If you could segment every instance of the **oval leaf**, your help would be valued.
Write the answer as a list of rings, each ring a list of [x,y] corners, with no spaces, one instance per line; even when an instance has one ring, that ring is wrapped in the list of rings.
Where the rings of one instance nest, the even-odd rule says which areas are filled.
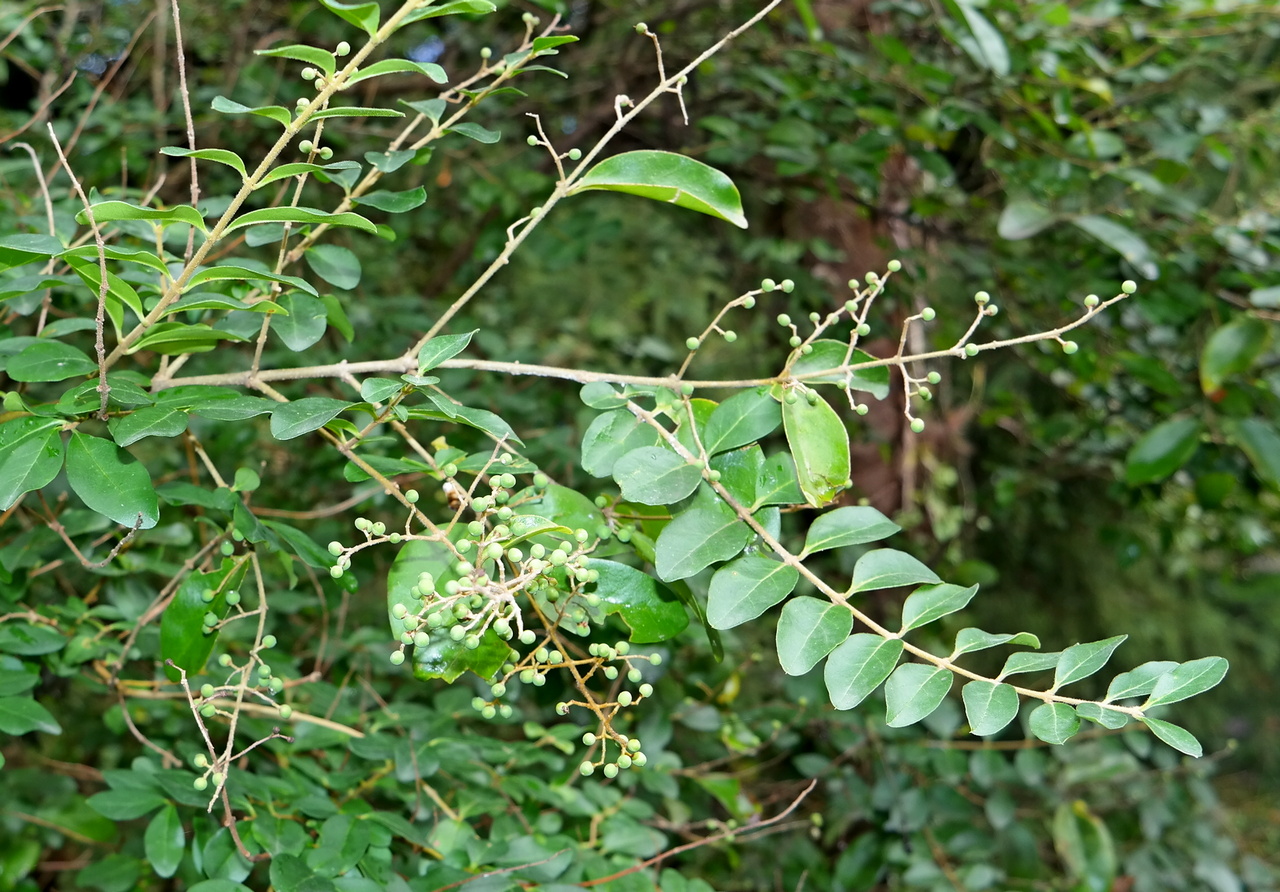
[[[737,448],[759,440],[775,430],[781,422],[781,410],[779,404],[769,393],[768,389],[762,387],[743,391],[725,400],[712,413],[702,434],[702,443],[708,455]]]
[[[1111,730],[1117,730],[1127,725],[1130,718],[1129,714],[1110,708],[1098,703],[1086,702],[1075,706],[1076,713],[1082,718],[1093,721]]]
[[[1116,676],[1108,686],[1106,698],[1107,702],[1128,698],[1146,696],[1152,692],[1158,679],[1179,665],[1176,661],[1149,661],[1129,671]]]
[[[77,432],[73,432],[67,449],[66,464],[68,482],[73,490],[89,508],[128,528],[151,529],[158,522],[158,499],[146,468],[115,444],[104,439]]]
[[[1029,716],[1029,727],[1033,735],[1042,741],[1052,744],[1063,744],[1079,730],[1081,723],[1080,718],[1072,707],[1063,703],[1044,703],[1034,709]]]
[[[1000,237],[1007,240],[1019,240],[1033,236],[1051,225],[1055,219],[1053,213],[1047,209],[1030,201],[1016,200],[1007,205],[1001,213],[997,226],[997,232]]]
[[[1115,650],[1129,636],[1122,635],[1099,641],[1073,645],[1065,649],[1061,654],[1055,668],[1054,690],[1094,674],[1104,666]]]
[[[97,363],[82,351],[60,341],[41,340],[26,347],[9,361],[6,370],[9,377],[18,382],[54,382],[94,373],[97,369]]]
[[[1032,647],[1036,648],[1040,647],[1039,639],[1031,633],[1023,632],[1012,634],[1003,634],[991,633],[975,628],[964,628],[957,634],[955,648],[952,659],[962,654],[986,649],[1004,644],[1012,644]]]
[[[304,256],[309,267],[322,279],[337,288],[345,290],[353,289],[360,283],[362,272],[360,261],[354,253],[347,248],[335,245],[320,244],[309,247]]]
[[[984,680],[975,680],[966,684],[962,690],[962,697],[971,733],[976,736],[991,736],[1004,729],[1017,715],[1020,703],[1016,690],[1011,685]]]
[[[1219,328],[1211,335],[1202,352],[1200,363],[1200,378],[1203,392],[1208,395],[1219,391],[1229,377],[1247,371],[1267,347],[1270,340],[1270,325],[1252,316],[1242,316]]]
[[[1125,474],[1127,483],[1134,486],[1163,480],[1184,465],[1196,451],[1204,427],[1199,418],[1182,418],[1165,421],[1153,428],[1135,443],[1126,458]]]
[[[883,548],[870,551],[862,556],[855,565],[851,593],[923,583],[928,584],[941,583],[941,579],[931,570],[912,556],[894,549]]]
[[[819,508],[830,502],[849,480],[850,468],[849,434],[836,412],[821,398],[812,404],[802,397],[791,402],[783,401],[782,412],[786,437],[794,459],[799,487],[810,505]]]
[[[1273,423],[1262,418],[1230,419],[1223,425],[1249,460],[1259,478],[1274,489],[1280,489],[1280,432]]]
[[[270,423],[272,435],[278,440],[286,440],[295,438],[318,429],[327,423],[352,404],[341,400],[319,397],[308,397],[279,405],[272,413]]]
[[[858,705],[880,686],[894,669],[903,651],[903,642],[899,639],[886,639],[874,634],[860,633],[848,637],[830,654],[824,668],[824,680],[832,703],[836,709],[850,709]]]
[[[1223,658],[1214,656],[1183,663],[1167,673],[1159,677],[1147,702],[1143,705],[1144,709],[1159,705],[1177,702],[1211,689],[1221,682],[1228,669],[1228,662]]]
[[[42,488],[53,480],[62,468],[64,451],[61,437],[62,419],[28,416],[0,423],[0,511],[8,510],[24,493]]]
[[[319,341],[325,334],[328,324],[328,315],[326,305],[318,299],[305,294],[290,293],[280,296],[276,302],[286,312],[274,320],[271,331],[292,351],[297,352],[307,349]]]
[[[614,465],[613,474],[626,500],[647,505],[666,505],[680,501],[692,493],[701,481],[701,471],[670,450],[656,446],[636,449],[620,457]]]
[[[844,606],[808,597],[796,597],[786,604],[779,619],[776,636],[777,650],[781,666],[788,675],[801,675],[807,673],[849,636],[852,626],[852,613]]]
[[[884,399],[889,393],[889,366],[879,366],[861,369],[849,369],[844,367],[875,361],[875,357],[861,350],[851,350],[846,342],[828,339],[819,339],[812,343],[812,351],[797,358],[789,369],[793,378],[802,379],[808,384],[836,384],[846,381],[851,389],[867,392],[877,399]]]
[[[951,688],[953,676],[949,670],[927,664],[907,663],[898,666],[885,684],[886,709],[886,723],[891,727],[905,727],[922,720],[932,713],[941,703]]]
[[[728,221],[741,228],[748,228],[738,190],[725,174],[701,162],[679,154],[661,151],[641,150],[616,155],[597,164],[573,185],[572,192],[595,190],[622,192],[674,204]]]
[[[899,634],[918,628],[964,608],[976,593],[979,588],[976,584],[967,588],[951,584],[943,583],[918,589],[907,598],[903,606],[902,625]]]
[[[835,548],[878,541],[902,529],[876,509],[868,506],[847,506],[832,510],[816,518],[807,532],[804,548],[799,557],[803,558],[810,554]]]
[[[601,598],[601,609],[606,614],[616,614],[631,630],[630,641],[637,643],[653,643],[669,640],[683,631],[689,624],[688,613],[676,595],[649,575],[627,565],[607,560],[589,559],[588,567],[600,573],[593,592]]]
[[[756,618],[790,594],[798,582],[799,574],[795,567],[758,555],[747,555],[718,569],[710,582],[707,605],[707,620],[713,628],[726,630]]]
[[[596,477],[606,477],[612,474],[614,465],[621,456],[638,448],[658,445],[660,437],[654,429],[641,422],[627,410],[619,409],[607,412],[595,418],[584,433],[581,445],[581,465],[586,472]]]
[[[173,876],[181,862],[185,847],[185,832],[176,808],[171,802],[167,804],[155,815],[149,823],[144,834],[144,854],[157,875],[164,879]]]
[[[1159,277],[1159,270],[1152,251],[1145,241],[1130,229],[1111,220],[1099,216],[1087,215],[1071,219],[1072,223],[1104,245],[1116,251],[1144,277],[1153,280]]]
[[[1197,758],[1201,757],[1203,753],[1203,748],[1194,735],[1179,726],[1166,722],[1148,717],[1142,717],[1141,721],[1162,741],[1170,746],[1187,755]]]
[[[708,505],[691,508],[676,516],[660,533],[655,544],[655,564],[659,579],[669,581],[692,576],[713,563],[731,558],[740,552],[750,540],[753,534],[751,530],[726,503],[718,499]]]

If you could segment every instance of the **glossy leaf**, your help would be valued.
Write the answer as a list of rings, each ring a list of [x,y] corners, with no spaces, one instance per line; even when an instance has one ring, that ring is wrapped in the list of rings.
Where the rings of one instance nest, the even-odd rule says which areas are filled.
[[[713,411],[702,434],[702,443],[708,455],[733,449],[755,442],[773,432],[781,422],[781,410],[779,404],[769,393],[768,388],[760,387],[742,391],[728,398]]]
[[[287,58],[320,68],[327,75],[332,75],[336,70],[337,65],[335,56],[331,53],[317,47],[296,44],[266,49],[255,50],[255,54],[268,57],[279,58]],[[226,112],[227,108],[219,108],[217,100],[223,98],[218,96],[214,103],[215,110]],[[263,113],[258,109],[253,109],[253,113]],[[289,121],[280,121],[287,125]]]
[[[315,121],[337,118],[366,118],[370,117],[389,118],[398,118],[404,116],[403,112],[397,110],[378,107],[352,106],[333,106],[316,112],[308,120]]]
[[[1011,675],[1055,669],[1061,656],[1060,652],[1045,653],[1031,652],[1016,652],[1007,658],[1000,674],[1001,678]]]
[[[115,821],[125,821],[140,818],[165,805],[167,801],[160,793],[151,788],[139,786],[131,786],[102,792],[89,797],[87,801],[88,806],[101,815]]]
[[[667,581],[688,578],[715,562],[727,560],[738,554],[752,538],[753,532],[726,503],[717,498],[709,504],[691,508],[677,515],[660,533],[656,542],[656,571],[660,579]]]
[[[362,271],[359,259],[351,250],[337,245],[319,244],[310,247],[304,254],[307,265],[322,279],[337,288],[345,290],[353,289],[360,283]]]
[[[0,511],[8,510],[23,494],[44,487],[56,477],[63,466],[62,419],[27,416],[0,423]]]
[[[714,168],[686,156],[665,151],[641,150],[616,155],[598,163],[572,186],[571,193],[592,190],[622,192],[674,204],[728,221],[741,228],[747,227],[738,190],[727,176]]]
[[[337,0],[320,0],[321,5],[340,18],[365,32],[370,37],[374,36],[377,32],[380,20],[380,9],[377,3],[373,2],[359,3],[344,3]]]
[[[1199,659],[1183,663],[1158,678],[1147,702],[1143,705],[1143,709],[1181,701],[1213,688],[1224,678],[1228,668],[1227,660],[1214,656]]]
[[[964,608],[977,592],[978,588],[976,584],[967,588],[951,584],[943,583],[917,589],[904,602],[902,616],[902,625],[899,634],[918,628]]]
[[[250,211],[236,218],[224,232],[228,234],[248,226],[265,223],[274,223],[325,224],[331,226],[350,226],[372,234],[377,234],[377,226],[362,216],[350,212],[340,213],[332,213],[304,207],[280,207]]]
[[[886,723],[891,727],[905,727],[923,720],[937,708],[950,690],[954,676],[949,670],[931,665],[918,663],[905,663],[897,667],[885,683]]]
[[[631,631],[629,640],[636,643],[654,643],[669,640],[687,628],[689,621],[688,613],[675,594],[647,574],[627,565],[603,559],[589,559],[588,567],[600,573],[593,592],[601,598],[601,610],[607,615],[617,615]]]
[[[296,352],[303,351],[317,343],[324,335],[327,329],[327,309],[322,301],[308,295],[291,292],[280,296],[275,302],[287,312],[273,321],[271,330],[289,350]]]
[[[1054,690],[1087,677],[1099,671],[1107,662],[1117,647],[1128,638],[1126,634],[1094,642],[1075,644],[1062,651],[1055,669]]]
[[[105,201],[91,206],[95,221],[100,225],[104,223],[120,221],[145,221],[165,225],[180,223],[186,223],[203,232],[207,231],[203,218],[195,208],[181,205],[166,209],[144,208],[121,201]],[[76,215],[76,221],[84,225],[89,222],[85,210]]]
[[[868,506],[845,506],[827,512],[817,517],[810,526],[806,536],[804,548],[799,556],[803,558],[811,554],[836,548],[879,541],[902,529],[876,509]]]
[[[860,557],[855,565],[850,593],[853,593],[922,583],[929,584],[941,583],[941,579],[931,570],[912,556],[894,549],[883,548],[870,551]]]
[[[594,419],[583,434],[581,446],[581,466],[587,473],[600,478],[611,476],[616,461],[624,455],[638,448],[658,445],[661,439],[654,429],[641,422],[624,408],[603,413]]]
[[[784,452],[776,454],[765,461],[761,469],[755,488],[756,495],[752,508],[758,508],[763,505],[785,505],[803,503],[806,497],[800,490],[794,461],[790,454]]]
[[[441,410],[435,411],[417,408],[410,410],[409,415],[414,418],[428,418],[451,421],[483,431],[494,439],[517,445],[523,443],[508,423],[496,414],[486,410],[469,407],[449,402],[446,398],[433,394],[426,394],[427,398]]]
[[[348,84],[353,84],[366,79],[383,75],[397,73],[420,74],[439,84],[445,84],[448,79],[446,72],[440,65],[434,63],[416,62],[405,59],[388,59],[376,62],[361,68],[347,80]]]
[[[794,567],[760,555],[747,555],[731,562],[718,569],[711,579],[707,601],[707,619],[712,627],[721,630],[730,629],[754,619],[781,601],[793,591],[799,579],[799,573]]]
[[[712,471],[719,473],[720,477],[718,482],[737,503],[753,511],[757,508],[757,487],[765,462],[763,452],[758,445],[754,444],[750,446],[719,454],[712,458],[710,464]]]
[[[838,384],[846,381],[851,389],[869,393],[877,399],[884,399],[889,393],[889,368],[884,366],[844,371],[831,371],[845,366],[875,361],[875,357],[859,349],[850,350],[847,342],[820,338],[812,343],[813,351],[797,358],[790,368],[791,375],[796,378],[802,378],[806,384]]]
[[[458,133],[483,144],[493,144],[499,141],[502,134],[498,131],[490,130],[473,122],[465,122],[452,125],[446,132]]]
[[[967,683],[962,690],[962,698],[971,733],[976,736],[991,736],[1003,730],[1018,714],[1020,701],[1016,691],[1011,685],[984,680],[974,680]]]
[[[1157,482],[1166,478],[1185,464],[1196,451],[1203,431],[1203,424],[1199,418],[1190,417],[1168,420],[1157,425],[1140,438],[1127,455],[1125,468],[1126,480],[1131,486]]]
[[[1019,240],[1031,237],[1055,223],[1055,215],[1047,209],[1033,202],[1025,200],[1014,200],[1004,207],[997,224],[997,232],[1000,237],[1007,240]]]
[[[319,429],[352,404],[336,399],[321,397],[308,397],[279,405],[272,413],[270,426],[273,437],[278,440],[289,440]]]
[[[172,322],[154,324],[125,352],[130,355],[144,351],[154,352],[166,355],[179,355],[189,353],[209,352],[217,347],[220,342],[243,340],[240,336],[229,332],[217,330],[205,324],[187,324]]]
[[[188,421],[187,413],[169,406],[145,406],[125,415],[113,417],[108,424],[109,430],[117,445],[124,447],[147,437],[156,436],[167,438],[177,437],[186,430]]]
[[[355,204],[363,206],[368,206],[389,213],[403,213],[416,208],[424,204],[426,200],[426,193],[425,188],[421,186],[411,190],[397,191],[374,191],[355,198]]]
[[[259,281],[284,284],[318,297],[318,293],[313,285],[299,277],[279,274],[268,271],[228,264],[200,268],[187,282],[183,290],[188,291],[212,281]]]
[[[54,382],[94,373],[98,368],[97,363],[81,350],[60,341],[40,340],[27,346],[9,361],[6,371],[10,378],[19,382]]]
[[[156,525],[159,515],[158,500],[146,468],[113,442],[76,431],[71,434],[66,455],[67,480],[72,489],[89,508],[119,524],[131,528],[150,529]]]
[[[210,573],[192,573],[184,579],[173,599],[161,614],[160,633],[161,658],[166,662],[165,671],[170,681],[177,682],[181,676],[178,670],[184,670],[190,677],[200,673],[213,649],[217,635],[204,633],[206,614],[212,613],[221,620],[229,610],[225,597],[226,593],[235,589],[244,577],[247,565],[237,565],[225,560],[219,569]],[[205,592],[213,592],[212,600],[204,601]]]
[[[1140,719],[1152,732],[1160,740],[1182,753],[1197,758],[1203,756],[1203,748],[1197,739],[1189,732],[1183,728],[1168,722],[1144,716]]]
[[[326,164],[307,162],[292,162],[277,166],[266,173],[257,181],[255,188],[259,189],[278,180],[310,174],[319,174],[326,175],[335,180],[344,175],[358,175],[360,168],[359,164],[353,161],[343,161]],[[281,228],[280,233],[266,239],[267,242],[280,240],[284,232]],[[263,224],[262,230],[275,224]],[[246,237],[253,237],[250,233]]]
[[[1072,218],[1070,222],[1109,248],[1117,252],[1145,278],[1153,280],[1158,278],[1159,270],[1152,251],[1145,241],[1131,229],[1110,219],[1098,216],[1086,215]]]
[[[1240,419],[1229,419],[1224,423],[1224,427],[1249,460],[1260,480],[1274,489],[1280,489],[1280,432],[1272,421],[1257,417]]]
[[[186,148],[174,146],[160,148],[160,154],[168,156],[212,161],[230,167],[238,173],[242,179],[247,178],[247,172],[243,160],[233,152],[225,149],[213,149],[215,148],[193,150]]]
[[[441,363],[461,353],[469,344],[476,331],[461,334],[436,336],[427,341],[419,351],[417,359],[420,375],[436,367]]]
[[[457,14],[468,14],[481,15],[490,13],[496,10],[496,5],[488,0],[451,0],[451,2],[422,6],[416,9],[405,16],[402,22],[406,24],[424,19]]]
[[[447,682],[454,682],[466,672],[471,672],[483,679],[493,679],[512,653],[511,648],[490,629],[483,635],[477,648],[469,649],[463,643],[452,641],[446,634],[432,635],[430,645],[425,648],[413,648],[413,675],[419,680],[441,679]]]
[[[62,729],[47,709],[30,697],[14,696],[0,697],[0,732],[16,736],[36,731],[52,734],[60,734]]]
[[[903,642],[899,639],[886,639],[876,634],[858,633],[848,637],[831,652],[824,667],[824,680],[832,703],[836,709],[850,709],[856,707],[881,685],[894,669],[903,652]]]
[[[808,504],[820,508],[830,502],[849,480],[850,460],[848,433],[836,412],[821,398],[811,405],[805,397],[790,402],[783,400],[782,413],[788,443],[795,462],[798,484]]]
[[[1072,707],[1064,703],[1043,703],[1030,712],[1028,723],[1030,731],[1036,738],[1051,744],[1063,744],[1079,730],[1081,723],[1080,718]]]
[[[784,671],[792,676],[806,674],[848,637],[852,627],[852,615],[847,607],[809,597],[796,597],[787,602],[782,611],[777,626],[776,641],[779,660]]]
[[[212,398],[194,401],[190,407],[191,414],[217,421],[241,421],[271,412],[280,404],[268,399],[239,394],[234,394],[226,398]]]
[[[11,234],[0,237],[0,270],[6,269],[39,260],[43,260],[63,252],[65,246],[59,241],[51,236],[32,233]]]
[[[1129,671],[1116,676],[1108,686],[1106,700],[1111,701],[1137,697],[1145,697],[1151,693],[1158,679],[1179,665],[1176,661],[1149,661]]]
[[[623,455],[615,462],[612,473],[620,488],[622,495],[626,500],[648,505],[663,505],[675,503],[692,494],[702,479],[701,471],[670,450],[662,447],[654,446],[634,450]]]
[[[959,11],[972,36],[972,41],[962,41],[961,46],[971,55],[973,59],[998,77],[1005,77],[1010,73],[1011,65],[1009,50],[999,30],[979,10],[973,0],[955,0],[955,5]]]
[[[1218,329],[1209,338],[1202,352],[1200,362],[1200,379],[1204,394],[1213,394],[1220,390],[1228,378],[1249,370],[1270,343],[1270,325],[1252,316],[1241,316]]]
[[[149,822],[143,837],[145,855],[153,870],[159,877],[166,878],[173,876],[181,862],[185,847],[185,832],[176,808],[172,803],[167,803]]]

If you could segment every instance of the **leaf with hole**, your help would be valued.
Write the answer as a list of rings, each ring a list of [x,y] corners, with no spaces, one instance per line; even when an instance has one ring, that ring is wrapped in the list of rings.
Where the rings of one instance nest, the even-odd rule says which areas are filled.
[[[1081,721],[1072,706],[1064,703],[1044,703],[1032,710],[1028,720],[1029,729],[1035,737],[1047,743],[1058,745],[1064,743],[1080,729]]]
[[[860,557],[855,565],[850,593],[854,593],[921,583],[930,584],[941,583],[941,579],[931,570],[912,556],[894,549],[883,548],[870,551]]]
[[[836,709],[851,709],[858,705],[879,687],[895,668],[903,651],[903,642],[899,639],[887,639],[875,634],[859,633],[848,637],[831,652],[824,667],[824,680],[832,703]]]
[[[670,450],[659,446],[640,447],[623,455],[614,464],[612,474],[626,500],[648,505],[666,505],[678,502],[694,492],[702,478],[700,470]]]
[[[778,402],[769,393],[768,388],[760,387],[742,391],[727,399],[714,409],[702,434],[702,443],[708,455],[737,448],[754,442],[773,432],[781,422],[781,410]]]
[[[921,627],[964,608],[977,592],[978,588],[976,584],[967,588],[947,583],[942,583],[919,588],[908,597],[903,605],[902,624],[899,634]]]
[[[75,431],[71,435],[66,454],[67,480],[72,489],[89,508],[117,523],[130,528],[151,529],[159,520],[158,500],[147,469],[126,452],[110,441]]]
[[[1016,717],[1020,704],[1016,690],[1011,685],[984,680],[974,680],[966,684],[962,690],[962,698],[971,733],[976,736],[989,736],[999,733]]]
[[[779,618],[776,636],[777,653],[784,672],[791,675],[804,675],[848,637],[852,627],[852,615],[847,607],[809,597],[795,597],[785,605]]]
[[[920,721],[935,711],[951,688],[953,676],[949,670],[927,664],[905,663],[896,668],[885,684],[886,722],[890,727],[905,727]]]
[[[831,501],[848,483],[850,471],[850,456],[848,432],[836,412],[821,397],[811,404],[804,396],[790,401],[783,399],[782,413],[786,437],[795,463],[798,485],[808,503],[815,507],[822,507]]]
[[[716,498],[709,504],[691,508],[679,514],[663,528],[657,539],[655,564],[657,575],[664,581],[683,579],[696,574],[713,563],[730,559],[739,553],[754,535],[750,527],[737,516],[736,512],[720,499]]]
[[[570,194],[591,190],[622,192],[673,204],[728,221],[741,228],[748,228],[738,190],[725,174],[697,160],[675,153],[651,150],[640,150],[616,155],[598,163],[570,187]]]
[[[868,506],[845,506],[822,514],[811,524],[806,536],[804,548],[799,557],[803,558],[811,554],[831,549],[879,541],[902,529],[876,509]]]
[[[723,630],[730,629],[754,619],[781,601],[793,591],[799,579],[799,573],[794,567],[760,555],[745,555],[719,568],[711,579],[707,600],[707,620],[713,628]]]

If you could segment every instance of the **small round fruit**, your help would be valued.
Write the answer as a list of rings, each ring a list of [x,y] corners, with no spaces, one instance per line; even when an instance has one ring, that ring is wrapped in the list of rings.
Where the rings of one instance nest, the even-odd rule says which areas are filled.
[[[208,780],[203,777],[198,777],[193,782],[193,788],[198,791],[202,791],[208,788]]]
[[[394,665],[398,666],[404,663],[405,659],[405,654],[401,651],[395,651],[390,656],[390,662]]]
[[[925,423],[923,419],[917,418],[913,418],[909,426],[914,433],[921,433],[925,427]]]

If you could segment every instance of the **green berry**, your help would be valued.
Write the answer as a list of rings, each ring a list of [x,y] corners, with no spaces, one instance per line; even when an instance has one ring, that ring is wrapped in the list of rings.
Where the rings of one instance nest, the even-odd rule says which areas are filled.
[[[405,659],[405,654],[401,651],[395,651],[390,656],[390,662],[394,665],[398,666],[404,663]]]
[[[492,705],[486,705],[481,710],[481,715],[485,720],[490,720],[496,717],[497,713],[496,707]]]
[[[300,141],[299,146],[299,150],[305,154],[309,154],[313,152],[315,148],[314,142],[308,139]]]
[[[894,273],[898,272],[902,269],[902,265],[899,260],[893,259],[888,262],[887,267],[888,271]]]
[[[407,608],[402,604],[395,604],[392,609],[392,614],[395,619],[403,619],[407,614]]]
[[[533,486],[537,489],[545,489],[550,483],[549,477],[545,473],[537,472],[533,477]]]
[[[861,323],[857,328],[857,333],[860,337],[864,337],[870,334],[871,329],[869,323]]]
[[[634,753],[639,751],[642,745],[640,740],[632,738],[626,742],[626,748],[629,752]]]
[[[205,589],[201,595],[201,600],[205,603],[210,603],[215,599],[216,595],[213,589]]]
[[[631,705],[634,698],[630,691],[623,691],[618,694],[617,700],[620,705],[624,707],[627,707]]]
[[[200,695],[204,698],[208,699],[214,696],[215,690],[214,686],[211,684],[204,684],[200,689]]]
[[[1073,354],[1077,352],[1080,346],[1075,342],[1070,340],[1062,343],[1063,352],[1067,354]]]
[[[854,406],[854,410],[858,415],[863,416],[867,414],[869,410],[869,406],[866,404],[858,404]]]
[[[608,778],[615,778],[619,772],[619,767],[615,764],[608,764],[603,767],[603,774]]]
[[[802,340],[798,335],[794,335],[789,338],[789,346],[793,348],[800,347]]]
[[[761,284],[761,290],[767,293],[774,291],[777,287],[777,283],[773,280],[769,278],[765,278]]]
[[[221,666],[225,668],[232,666],[232,657],[226,653],[220,655],[218,662]]]
[[[975,302],[980,305],[984,305],[989,302],[990,296],[988,292],[984,291],[978,291],[974,296]]]
[[[979,349],[976,345],[972,344],[967,344],[964,349],[965,354],[971,357],[977,355],[979,351]]]
[[[293,713],[293,707],[287,704],[280,706],[279,711],[281,719],[285,720],[289,720]]]
[[[791,319],[788,314],[783,313],[777,316],[777,323],[781,326],[789,326],[791,323]]]
[[[225,774],[221,772],[214,772],[210,778],[215,787],[220,787],[226,780]]]
[[[409,489],[404,494],[405,501],[410,504],[416,504],[421,496],[418,491],[414,489]]]
[[[638,687],[638,692],[642,698],[647,698],[653,695],[653,688],[651,684],[647,683],[643,683]]]
[[[328,161],[333,157],[334,152],[331,147],[326,146],[320,149],[318,154],[321,160]]]
[[[622,769],[629,769],[633,763],[631,756],[622,753],[617,760],[617,766]]]
[[[330,576],[335,579],[341,578],[344,574],[344,568],[338,565],[334,565],[329,571]]]
[[[741,304],[745,309],[753,309],[756,303],[754,296],[748,295],[742,299]]]
[[[1084,301],[1084,305],[1089,308],[1095,308],[1100,302],[1099,297],[1095,294],[1090,294],[1085,297]]]
[[[587,746],[592,746],[597,742],[597,738],[595,734],[591,732],[585,732],[581,739],[583,744]]]
[[[212,612],[208,612],[204,615],[203,620],[204,624],[208,626],[214,626],[218,621],[217,615]]]
[[[458,471],[456,464],[452,463],[447,463],[439,470],[447,477],[453,477],[457,475]]]
[[[301,72],[301,77],[305,80],[314,80],[319,74],[318,70],[312,67],[305,67]]]
[[[335,56],[342,57],[348,55],[351,50],[350,44],[346,41],[340,41],[335,49]]]
[[[647,758],[643,752],[637,752],[632,758],[633,764],[637,767],[643,767],[647,762]]]
[[[211,704],[206,704],[200,708],[200,714],[206,718],[212,718],[216,713],[216,708]]]
[[[1134,294],[1137,289],[1137,284],[1132,280],[1125,280],[1121,285],[1121,291],[1126,294]]]
[[[795,287],[795,283],[789,279],[784,279],[779,285],[780,289],[785,293],[791,293]]]
[[[697,350],[700,346],[700,340],[696,337],[689,337],[685,343],[686,348],[691,351]]]
[[[920,314],[921,318],[925,321],[931,321],[935,319],[936,313],[934,309],[930,307],[925,307]]]
[[[576,148],[571,148],[567,154],[567,157],[572,161],[577,161],[581,159],[582,155],[581,151]]]
[[[224,541],[220,547],[221,554],[224,556],[231,556],[234,552],[234,546],[232,543]]]
[[[268,688],[272,693],[277,694],[281,693],[285,686],[284,680],[278,677],[273,677],[268,684]]]
[[[595,767],[592,763],[584,761],[579,767],[579,773],[585,777],[590,776],[594,773]]]
[[[663,659],[661,654],[654,653],[650,656],[649,660],[652,666],[657,666],[661,665]]]
[[[734,343],[737,339],[737,333],[732,330],[727,330],[723,332],[723,339],[728,343]]]
[[[941,380],[941,376],[939,372],[935,371],[930,371],[926,378],[928,382],[933,385],[939,384]]]
[[[909,426],[914,433],[921,433],[925,427],[925,423],[923,419],[917,418],[913,418]]]
[[[526,646],[533,644],[536,639],[535,633],[531,630],[526,629],[521,632],[519,638],[520,642]]]
[[[203,777],[198,777],[193,782],[193,788],[198,791],[202,791],[208,788],[208,780]]]

